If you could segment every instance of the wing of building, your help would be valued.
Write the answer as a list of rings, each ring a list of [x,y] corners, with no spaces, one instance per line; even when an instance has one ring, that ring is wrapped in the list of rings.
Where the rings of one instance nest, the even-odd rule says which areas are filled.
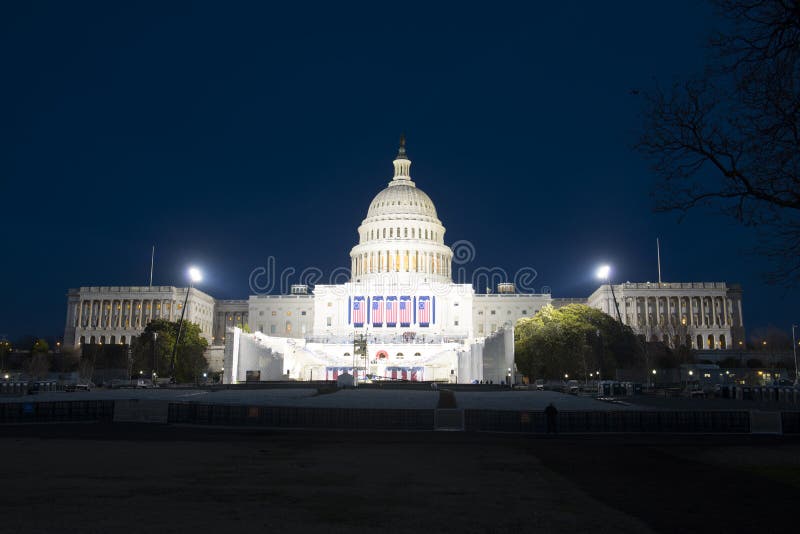
[[[552,299],[550,294],[517,293],[513,284],[501,282],[494,293],[476,294],[472,285],[452,282],[453,251],[445,243],[445,230],[431,198],[411,179],[411,164],[402,139],[391,180],[373,199],[357,231],[358,241],[350,250],[350,280],[342,284],[307,286],[294,285],[287,295],[251,295],[248,300],[217,300],[194,288],[188,289],[186,319],[198,323],[212,347],[212,366],[223,368],[225,382],[276,379],[334,379],[344,371],[389,379],[470,381],[481,380],[504,381],[513,367],[513,324],[521,317],[531,316],[544,306],[584,302],[613,315],[615,311],[609,285],[603,285],[587,299]],[[679,339],[696,347],[731,348],[744,337],[741,310],[741,289],[721,283],[654,284],[625,284],[614,285],[622,320],[650,338]],[[187,289],[171,287],[84,287],[69,291],[65,344],[77,346],[87,343],[127,343],[153,318],[177,319]],[[355,342],[363,338],[366,343],[366,355],[356,354]],[[247,324],[253,333],[241,330]],[[224,345],[224,365],[220,354]]]

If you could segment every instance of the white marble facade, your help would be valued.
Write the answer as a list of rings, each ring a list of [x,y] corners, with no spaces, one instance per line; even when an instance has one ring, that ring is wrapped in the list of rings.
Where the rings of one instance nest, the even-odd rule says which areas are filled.
[[[68,290],[67,313],[63,345],[77,347],[86,343],[109,344],[127,344],[135,336],[141,333],[151,320],[160,319],[175,321],[180,318],[186,295],[187,289],[170,286],[91,286]],[[201,291],[191,287],[184,319],[199,325],[203,336],[211,343],[214,319],[215,299]]]
[[[685,283],[627,283],[613,284],[613,295],[609,284],[601,285],[588,299],[588,304],[612,316],[617,317],[614,297],[619,307],[620,320],[651,341],[662,341],[672,346],[684,345],[697,349],[741,349],[745,343],[742,307],[742,289],[737,285],[729,285],[723,282]]]
[[[210,344],[232,350],[230,335],[237,331],[237,345],[285,352],[291,344],[292,357],[283,372],[300,379],[343,366],[351,351],[354,335],[367,335],[369,359],[383,369],[407,369],[427,367],[427,376],[458,375],[482,379],[475,350],[494,339],[505,339],[518,318],[532,316],[545,305],[559,306],[575,302],[585,303],[616,316],[609,285],[602,285],[587,299],[552,298],[550,294],[517,293],[512,284],[502,284],[492,293],[477,295],[471,285],[452,283],[452,250],[445,243],[445,230],[432,201],[411,179],[411,165],[402,142],[390,183],[375,196],[357,230],[358,241],[350,252],[351,281],[337,285],[293,286],[288,295],[253,295],[245,300],[216,300],[200,290],[191,289],[186,319],[199,324]],[[696,348],[732,349],[744,340],[740,287],[720,283],[628,283],[614,285],[622,321],[650,339],[672,340],[677,336]],[[83,287],[69,291],[64,344],[76,346],[82,343],[128,343],[152,318],[178,319],[187,288],[146,287]],[[499,357],[494,374],[502,373],[506,356]],[[246,325],[254,334],[234,330]],[[458,358],[471,358],[468,365]],[[239,380],[233,373],[228,380]],[[506,349],[493,350],[498,355]]]

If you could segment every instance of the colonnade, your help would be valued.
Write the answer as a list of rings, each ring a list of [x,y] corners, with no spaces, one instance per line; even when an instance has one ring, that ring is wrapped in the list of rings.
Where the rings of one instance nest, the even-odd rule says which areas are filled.
[[[83,299],[76,305],[74,326],[79,328],[134,329],[141,329],[154,319],[165,319],[171,321],[177,320],[183,303],[170,299]]]
[[[623,297],[620,304],[625,307],[621,311],[625,317],[625,322],[632,326],[662,326],[668,324],[675,326],[681,324],[701,328],[705,328],[743,326],[742,319],[741,301],[722,296],[649,296],[645,297]]]
[[[351,257],[351,272],[354,276],[368,274],[386,272],[410,272],[432,274],[451,278],[451,256],[447,254],[415,250],[385,250],[357,254]]]

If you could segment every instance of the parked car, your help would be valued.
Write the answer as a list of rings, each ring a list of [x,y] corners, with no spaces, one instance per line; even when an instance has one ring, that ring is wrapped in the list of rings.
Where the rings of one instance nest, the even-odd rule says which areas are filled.
[[[566,383],[565,388],[565,392],[568,393],[577,395],[579,393],[580,389],[580,385],[578,381],[576,380],[570,380]]]
[[[545,382],[545,380],[543,379],[536,379],[534,383],[536,389],[539,390],[544,390]]]

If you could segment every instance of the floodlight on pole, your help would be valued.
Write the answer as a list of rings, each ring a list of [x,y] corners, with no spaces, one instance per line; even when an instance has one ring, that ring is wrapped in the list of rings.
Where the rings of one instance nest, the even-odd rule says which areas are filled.
[[[190,279],[189,287],[187,288],[183,306],[181,310],[181,316],[179,321],[178,330],[171,358],[170,367],[171,381],[175,381],[175,364],[178,346],[182,332],[182,326],[188,302],[189,295],[194,284],[202,281],[202,272],[196,267],[190,267],[188,271],[189,281]]]
[[[615,295],[614,288],[613,284],[610,279],[611,267],[606,264],[597,267],[596,274],[597,278],[603,280],[607,284],[608,284],[611,290],[612,299],[613,299],[619,323],[622,324],[621,315],[618,303]]]

